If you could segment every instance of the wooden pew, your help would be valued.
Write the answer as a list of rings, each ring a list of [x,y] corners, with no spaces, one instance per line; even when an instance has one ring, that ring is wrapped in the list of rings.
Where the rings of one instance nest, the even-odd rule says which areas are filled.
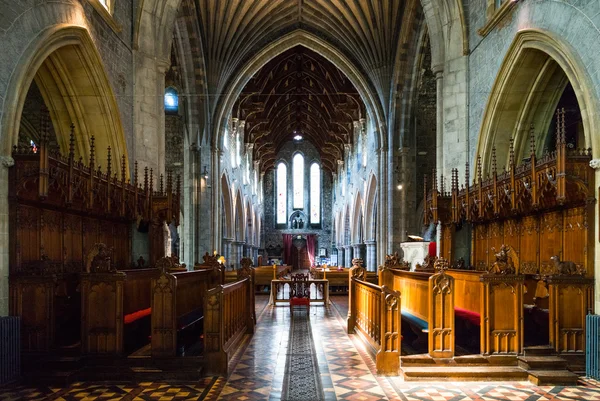
[[[349,293],[349,274],[351,268],[333,269],[324,272],[322,268],[316,268],[312,267],[310,271],[311,276],[316,279],[326,279],[329,281],[330,295],[343,295]],[[377,272],[366,271],[366,281],[372,283],[377,284],[378,282]]]
[[[291,273],[292,267],[285,265],[278,265],[274,270],[272,265],[270,266],[259,266],[254,268],[254,284],[256,293],[268,293],[271,288],[271,280],[286,276]]]
[[[218,286],[209,290],[204,300],[204,310],[206,311],[205,332],[206,367],[209,374],[228,376],[229,371],[229,363],[239,344],[244,334],[253,334],[255,322],[255,308],[253,300],[254,295],[252,277],[249,275],[236,282]]]
[[[481,345],[481,302],[482,286],[480,278],[482,272],[471,270],[457,270],[453,269],[446,272],[454,278],[455,292],[454,311],[455,315],[456,341],[468,349],[479,353]]]
[[[412,272],[395,268],[400,264],[398,258],[388,257],[385,265],[379,268],[379,280],[380,286],[388,286],[401,293],[402,305],[402,318],[418,338],[412,343],[416,347],[421,347],[426,344],[430,356],[434,358],[452,358],[454,354],[455,339],[454,318],[454,299],[455,295],[454,278],[446,273],[449,263],[443,258],[436,259],[434,265],[435,273],[427,272]]]
[[[350,288],[348,330],[349,334],[358,333],[365,343],[368,349],[375,357],[377,374],[388,375],[398,375],[400,364],[401,342],[401,309],[400,294],[385,286],[380,286],[364,281],[366,274],[365,270],[360,266],[356,266],[350,269]]]
[[[150,331],[149,321],[151,313],[151,303],[150,288],[151,282],[158,274],[158,269],[141,269],[116,271],[110,264],[109,251],[99,243],[94,252],[96,256],[89,264],[88,272],[81,274],[81,298],[82,306],[81,327],[82,351],[86,354],[121,354],[125,351],[131,351],[147,342]]]
[[[152,303],[151,340],[153,357],[172,357],[177,355],[178,345],[182,347],[182,336],[186,330],[196,328],[201,324],[204,316],[203,310],[205,297],[208,290],[218,284],[220,277],[220,272],[216,272],[212,269],[200,269],[196,271],[171,273],[163,270],[157,277],[152,279]]]

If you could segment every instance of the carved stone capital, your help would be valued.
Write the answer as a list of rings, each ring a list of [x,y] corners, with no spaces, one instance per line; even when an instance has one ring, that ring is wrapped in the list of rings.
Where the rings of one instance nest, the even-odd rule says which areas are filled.
[[[589,166],[594,169],[600,169],[600,159],[593,159],[589,162]]]
[[[14,160],[11,156],[0,156],[0,162],[1,162],[3,166],[8,168],[14,166],[15,161]]]

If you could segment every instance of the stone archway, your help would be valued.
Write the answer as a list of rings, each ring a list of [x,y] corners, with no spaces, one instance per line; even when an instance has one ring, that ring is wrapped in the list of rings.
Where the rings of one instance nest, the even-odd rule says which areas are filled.
[[[596,158],[599,152],[600,137],[594,134],[600,123],[596,112],[598,104],[596,97],[590,90],[592,86],[582,64],[566,45],[549,33],[538,30],[526,30],[518,33],[504,60],[491,92],[483,118],[474,163],[481,157],[484,176],[490,171],[492,163],[492,147],[496,147],[498,166],[507,165],[509,157],[509,140],[513,137],[517,156],[523,155],[529,143],[529,124],[535,124],[537,130],[545,133],[553,117],[553,111],[566,84],[571,83],[578,101],[583,123],[586,147],[591,147]],[[548,86],[553,86],[557,89],[549,96],[540,96]],[[537,138],[540,143],[544,138]]]

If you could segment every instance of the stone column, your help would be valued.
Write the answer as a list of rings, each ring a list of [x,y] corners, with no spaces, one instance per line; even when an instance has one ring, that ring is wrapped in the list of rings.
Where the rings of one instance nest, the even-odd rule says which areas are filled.
[[[362,244],[358,244],[358,243],[353,245],[353,258],[362,258],[364,261],[364,256],[361,251],[362,251]]]
[[[444,98],[443,90],[444,82],[442,69],[437,69],[434,71],[436,79],[436,102],[437,108],[436,113],[437,117],[436,124],[436,167],[438,174],[443,174],[446,176],[444,169],[443,146],[444,114]]]
[[[8,191],[9,186],[8,177],[8,168],[14,165],[14,160],[9,156],[0,157],[0,188],[4,193],[0,195],[0,236],[2,239],[0,242],[0,316],[8,316],[9,312],[9,235],[9,214]]]
[[[223,238],[222,243],[222,248],[219,252],[224,256],[226,261],[226,265],[228,265],[232,262],[230,262],[231,258],[231,241],[233,241],[229,238]]]
[[[231,259],[227,262],[228,266],[233,265],[237,269],[240,265],[240,260],[241,260],[243,256],[244,246],[245,242],[241,241],[232,241],[232,246]]]
[[[370,271],[377,271],[377,242],[375,241],[367,241],[366,244],[366,262],[367,270]]]
[[[344,245],[345,251],[345,267],[349,267],[348,268],[352,267],[353,251],[353,249],[351,245],[346,245],[345,247]]]
[[[345,262],[344,254],[345,252],[344,247],[340,245],[340,246],[337,247],[338,262],[337,263],[338,266],[344,266]]]

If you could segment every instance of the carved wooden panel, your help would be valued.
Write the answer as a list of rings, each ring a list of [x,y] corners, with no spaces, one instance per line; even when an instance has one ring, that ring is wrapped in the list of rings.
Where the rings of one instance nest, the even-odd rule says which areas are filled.
[[[519,220],[515,219],[510,219],[503,222],[503,243],[508,246],[512,248],[513,252],[515,252],[517,257],[515,259],[515,255],[511,255],[516,268],[519,269],[520,267],[520,234],[521,224]],[[518,260],[519,263],[517,263],[517,258]]]
[[[539,250],[540,266],[545,263],[551,263],[550,257],[557,255],[557,256],[561,257],[562,253],[563,231],[563,215],[562,211],[558,211],[554,212],[550,212],[540,215],[540,230],[539,239],[540,243]]]
[[[83,273],[82,278],[82,352],[90,354],[120,354],[123,350],[123,283],[125,279],[125,273]],[[99,309],[98,305],[103,305]]]
[[[589,310],[591,310],[593,298],[593,280],[575,276],[557,276],[549,279],[550,305],[550,342],[558,353],[585,353],[585,328],[586,316]]]
[[[438,358],[454,358],[455,333],[454,326],[455,322],[454,317],[454,299],[455,295],[454,286],[454,278],[444,272],[442,272],[429,277],[429,296],[430,300],[429,307],[429,353],[431,357]]]
[[[515,276],[483,275],[482,280],[483,284],[482,305],[483,321],[481,350],[483,354],[489,355],[496,354],[518,354],[522,352],[523,330],[522,322],[523,308],[523,283],[522,278]]]
[[[520,230],[520,244],[519,261],[521,270],[539,266],[539,257],[538,253],[539,249],[539,222],[537,216],[528,216],[522,219]]]
[[[52,275],[45,277],[24,277],[11,280],[10,287],[11,294],[10,299],[10,313],[14,316],[21,316],[21,345],[23,350],[30,351],[47,351],[54,343],[55,330],[54,325],[54,297],[55,279]]]
[[[442,225],[442,239],[440,252],[440,256],[448,260],[454,260],[452,252],[453,244],[453,238],[455,229],[455,225]]]
[[[473,264],[477,270],[487,270],[488,266],[488,244],[487,225],[476,225],[473,230],[475,251],[474,252],[474,260]]]
[[[40,250],[41,246],[40,239],[39,217],[40,211],[36,208],[20,205],[17,208],[17,219],[16,226],[11,228],[11,232],[16,234],[14,238],[11,234],[11,240],[16,239],[16,251],[19,260],[15,260],[16,265],[11,266],[11,270],[15,271],[20,262],[25,263],[40,260]]]
[[[588,245],[589,229],[586,214],[588,209],[584,206],[579,208],[569,209],[564,211],[564,238],[563,251],[561,260],[566,261],[571,261],[586,268],[588,256]],[[593,269],[587,268],[587,273],[593,274]],[[590,252],[593,253],[593,246]]]
[[[63,224],[63,233],[64,257],[65,271],[80,271],[84,257],[83,256],[83,243],[82,220],[80,216],[65,214]]]
[[[495,221],[488,225],[488,246],[489,250],[488,255],[488,265],[492,265],[495,261],[494,253],[492,248],[499,252],[500,248],[504,243],[503,223],[501,222]]]

